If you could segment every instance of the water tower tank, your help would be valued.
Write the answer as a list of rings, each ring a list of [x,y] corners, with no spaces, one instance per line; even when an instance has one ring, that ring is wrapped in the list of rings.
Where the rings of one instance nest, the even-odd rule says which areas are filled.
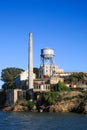
[[[41,57],[46,59],[50,59],[54,57],[54,49],[48,48],[43,48],[45,49],[41,49]]]
[[[50,48],[43,48],[42,50],[41,48],[41,53],[40,58],[41,56],[41,63],[40,68],[39,77],[43,77],[42,78],[45,76],[48,76],[53,74],[52,64],[53,66],[54,62],[53,63],[54,55],[54,49]]]

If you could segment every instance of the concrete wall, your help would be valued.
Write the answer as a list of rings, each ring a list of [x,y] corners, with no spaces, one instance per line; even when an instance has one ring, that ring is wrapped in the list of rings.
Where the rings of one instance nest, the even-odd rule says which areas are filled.
[[[52,77],[51,76],[50,81],[51,86],[52,84],[56,84],[60,81],[63,82],[65,80],[62,78],[56,77]]]
[[[7,90],[6,91],[6,101],[5,106],[10,106],[14,105],[17,101],[25,99],[27,97],[23,94],[27,92],[20,89],[9,89]]]
[[[6,99],[6,95],[5,91],[0,91],[0,108],[4,106]]]

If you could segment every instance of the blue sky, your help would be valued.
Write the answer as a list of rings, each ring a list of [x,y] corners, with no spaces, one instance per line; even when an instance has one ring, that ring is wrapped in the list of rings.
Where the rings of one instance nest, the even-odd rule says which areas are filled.
[[[87,57],[86,59],[87,53],[87,4],[86,0],[1,0],[0,3],[0,61],[0,74],[3,68],[4,69],[8,67],[14,67],[21,68],[26,70],[28,65],[28,60],[27,62],[28,56],[28,36],[29,32],[32,32],[33,36],[33,40],[34,62],[34,67],[39,67],[40,65],[40,57],[41,49],[44,48],[49,47],[54,49],[55,53],[55,58],[54,63],[58,65],[59,67],[64,69],[64,71],[82,71],[87,72]],[[0,80],[0,87],[2,83]]]

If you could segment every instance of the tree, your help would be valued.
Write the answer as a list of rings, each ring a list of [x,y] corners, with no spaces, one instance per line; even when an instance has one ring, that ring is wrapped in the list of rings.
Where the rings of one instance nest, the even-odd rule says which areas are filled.
[[[73,83],[77,83],[78,79],[77,77],[73,76],[70,77],[70,82]]]
[[[17,76],[22,72],[25,70],[21,69],[13,67],[14,68],[10,67],[12,68],[7,68],[2,70],[1,75],[1,79],[4,83],[2,87],[4,89],[10,89],[8,88],[12,89],[10,88],[15,88],[14,80],[16,76]]]
[[[65,85],[65,83],[64,83],[60,81],[59,81],[56,87],[57,87],[57,91],[61,92],[70,91],[70,88]]]
[[[83,81],[85,74],[83,72],[79,72],[77,76],[78,80],[79,81]]]
[[[50,105],[56,103],[59,97],[59,92],[52,92],[48,91],[50,92],[44,92],[43,97],[45,101],[45,103],[49,104]]]
[[[36,78],[40,77],[39,76],[39,69],[35,67],[34,69],[33,67],[33,71],[36,75]]]
[[[83,81],[84,79],[85,74],[82,72],[78,72],[80,73],[75,73],[67,77],[65,77],[64,82],[69,83],[77,83],[79,81]]]

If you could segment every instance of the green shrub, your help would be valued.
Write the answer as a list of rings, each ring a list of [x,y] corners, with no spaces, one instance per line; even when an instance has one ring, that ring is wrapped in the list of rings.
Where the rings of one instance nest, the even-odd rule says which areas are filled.
[[[34,107],[34,102],[32,101],[28,101],[28,106],[30,110]]]
[[[70,88],[65,85],[65,83],[59,81],[57,85],[57,91],[61,92],[70,91]]]
[[[34,103],[33,101],[26,100],[22,100],[21,102],[20,100],[18,104],[28,107],[31,111],[32,107],[33,109]]]
[[[57,92],[45,92],[44,94],[44,98],[47,103],[50,104],[54,104],[57,100],[58,102],[59,93]]]

